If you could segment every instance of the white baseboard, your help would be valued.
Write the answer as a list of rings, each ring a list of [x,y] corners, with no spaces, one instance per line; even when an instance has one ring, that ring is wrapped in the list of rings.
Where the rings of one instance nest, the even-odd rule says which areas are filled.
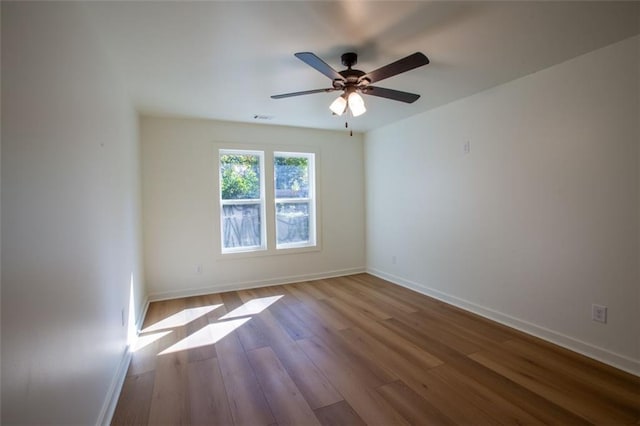
[[[151,293],[148,297],[149,301],[157,301],[185,297],[196,296],[221,292],[242,290],[277,285],[287,284],[304,281],[316,280],[362,273],[366,271],[363,266],[358,268],[353,268],[316,273],[293,276],[285,276],[262,280],[249,281],[207,286],[198,288],[185,289]]]
[[[448,294],[418,283],[369,267],[366,272],[383,279],[466,310],[518,330],[550,342],[604,363],[637,376],[640,376],[640,361],[610,351],[552,330],[537,325]]]
[[[148,310],[150,302],[150,300],[148,296],[146,296],[144,302],[143,308],[140,314],[137,319],[136,324],[136,330],[139,335],[140,331],[141,329],[142,331],[142,326]]]
[[[129,347],[126,347],[120,361],[118,368],[110,386],[104,403],[95,425],[102,425],[107,426],[111,424],[118,400],[121,393],[122,389],[131,360],[132,354],[129,349]],[[141,328],[149,305],[148,296],[144,302],[142,311],[139,314],[136,319],[136,329],[138,333]]]
[[[122,356],[116,373],[114,376],[109,388],[108,392],[95,425],[102,425],[106,426],[110,425],[112,420],[121,391],[131,359],[132,355],[127,346],[124,351]]]

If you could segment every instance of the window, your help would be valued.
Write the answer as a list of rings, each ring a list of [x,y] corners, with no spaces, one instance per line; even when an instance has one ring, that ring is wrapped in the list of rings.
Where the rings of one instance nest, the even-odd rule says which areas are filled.
[[[265,251],[272,254],[285,250],[307,248],[316,246],[315,154],[307,153],[220,149],[219,155],[221,253],[232,253]],[[274,164],[265,170],[265,164]]]
[[[224,253],[243,251],[261,250],[265,248],[265,225],[264,172],[264,157],[263,152],[220,150],[220,192],[222,251]]]
[[[310,246],[315,245],[315,213],[314,190],[314,154],[275,152],[274,158],[275,199],[276,213],[276,245],[277,249]]]
[[[315,231],[315,187],[314,154],[275,152],[273,160],[275,183],[276,227],[276,247],[280,249],[285,248],[314,246],[316,238]]]

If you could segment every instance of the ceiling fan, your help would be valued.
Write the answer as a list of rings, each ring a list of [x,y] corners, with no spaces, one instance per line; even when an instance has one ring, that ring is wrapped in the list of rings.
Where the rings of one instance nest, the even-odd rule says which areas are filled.
[[[358,93],[409,103],[415,102],[421,95],[370,85],[382,80],[408,71],[421,66],[429,64],[429,59],[422,53],[418,52],[377,69],[368,73],[352,68],[357,62],[357,54],[353,52],[344,53],[341,57],[342,64],[348,68],[338,72],[313,53],[309,52],[294,53],[296,57],[323,74],[332,80],[332,87],[328,88],[289,93],[270,96],[275,99],[325,92],[340,91],[344,92],[330,105],[330,110],[337,115],[341,115],[349,109],[354,117],[363,114],[366,110],[363,99]]]

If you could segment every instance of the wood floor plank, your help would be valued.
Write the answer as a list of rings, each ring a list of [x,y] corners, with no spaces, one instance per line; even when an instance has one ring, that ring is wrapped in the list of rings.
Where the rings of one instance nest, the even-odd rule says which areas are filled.
[[[380,341],[358,328],[353,328],[340,332],[351,349],[367,357],[392,371],[400,377],[413,376],[418,372],[425,371],[442,364],[443,362],[425,351],[414,347],[404,348],[399,346],[397,341],[392,344],[387,343],[388,341]]]
[[[444,414],[451,419],[457,424],[470,424],[493,425],[501,424],[501,419],[493,417],[483,409],[485,407],[480,407],[470,402],[466,397],[464,390],[452,386],[445,381],[441,380],[438,376],[433,374],[433,370],[440,368],[435,366],[435,368],[413,377],[404,378],[403,380],[414,392],[440,410]]]
[[[421,397],[405,384],[401,381],[397,381],[382,386],[377,390],[383,397],[387,401],[412,425],[422,424],[437,425],[456,425],[454,421],[445,415],[428,401]]]
[[[321,323],[329,325],[336,330],[340,330],[346,328],[351,324],[349,320],[333,309],[320,301],[303,290],[298,289],[295,285],[291,285],[290,292],[303,302],[300,306],[314,315],[322,319]]]
[[[236,330],[237,335],[245,351],[267,346],[268,343],[259,326],[260,320],[258,316],[253,315],[251,321],[246,322],[244,326]],[[228,292],[222,294],[223,301],[228,315],[234,315],[237,311],[233,311],[240,308],[246,303],[242,299],[240,292]],[[242,312],[240,312],[242,317],[247,317]],[[251,299],[247,297],[247,301]],[[220,317],[225,319],[225,316]]]
[[[483,409],[493,417],[507,424],[526,424],[530,425],[543,424],[543,422],[526,411],[504,398],[492,388],[480,384],[468,376],[462,374],[450,365],[443,365],[428,372],[443,382],[447,382],[451,386],[464,392],[465,397],[472,404]]]
[[[148,423],[155,376],[155,371],[150,371],[143,374],[126,377],[112,421],[112,425],[144,425]]]
[[[190,408],[190,415],[191,423],[198,425],[212,424],[227,425],[233,423],[222,376],[219,367],[217,359],[210,358],[189,363],[187,370],[189,382]]]
[[[218,354],[218,360],[223,379],[234,424],[239,425],[269,425],[275,421],[264,395],[237,335],[233,332],[216,343],[216,350]]]
[[[438,359],[435,363],[429,355],[424,361],[417,358],[407,359],[397,352],[385,351],[385,346],[359,329],[341,331],[342,335],[351,335],[353,340],[360,340],[362,346],[354,348],[354,350],[361,350],[364,356],[368,356],[384,365],[398,376],[400,380],[391,383],[398,383],[402,381],[409,384],[412,390],[403,392],[411,394],[415,393],[427,401],[438,401],[438,405],[453,408],[455,404],[451,406],[451,402],[461,400],[460,395],[453,391],[448,386],[438,386],[434,377],[428,375],[429,371],[442,364]],[[458,408],[451,418],[458,423],[467,423],[474,420],[478,422],[491,423],[491,419],[476,407],[466,406],[464,410]],[[383,394],[391,404],[399,404],[393,397],[390,389],[389,393]],[[432,413],[440,424],[445,421]],[[402,405],[393,405],[399,409]],[[400,391],[395,386],[391,388]],[[411,416],[406,418],[411,421]],[[386,386],[382,385],[378,390]]]
[[[292,287],[301,291],[310,296],[320,300],[325,298],[327,296],[323,292],[318,289],[320,280],[312,282],[304,282],[292,284]],[[295,293],[293,294],[297,297]]]
[[[560,405],[591,423],[600,424],[610,422],[614,423],[629,424],[637,421],[637,410],[629,411],[620,406],[605,403],[595,395],[588,393],[585,389],[572,386],[564,380],[558,380],[557,374],[551,374],[547,371],[536,367],[526,362],[521,362],[511,355],[505,352],[499,353],[495,351],[484,351],[470,356],[472,359],[551,401],[555,401]]]
[[[133,376],[155,371],[157,360],[157,354],[164,349],[177,342],[177,334],[172,330],[163,330],[163,331],[141,334],[138,338],[137,346],[131,360],[127,374],[129,376]]]
[[[354,351],[348,341],[346,341],[339,331],[335,331],[327,327],[318,327],[308,324],[308,327],[314,329],[315,336],[313,340],[318,340],[344,362],[354,366],[357,371],[362,370],[361,379],[365,385],[374,388],[386,383],[396,380],[397,376],[379,363],[374,362],[360,351]],[[308,321],[308,318],[302,321]]]
[[[186,425],[190,424],[190,412],[188,388],[187,358],[185,353],[175,353],[160,356],[156,365],[155,379],[149,417],[149,424],[165,425]]]
[[[371,287],[365,285],[362,279],[357,276],[350,276],[345,278],[347,278],[350,286],[356,287],[358,297],[364,297],[371,301],[383,306],[390,306],[395,309],[407,313],[419,312],[417,308],[408,304],[391,297],[381,292],[371,291]]]
[[[304,396],[312,409],[330,405],[343,399],[339,393],[307,356],[298,346],[296,342],[292,340],[287,341],[286,336],[281,336],[281,338],[272,340],[270,346],[276,354],[283,365]],[[275,320],[270,321],[268,317],[265,320],[265,324],[269,329],[269,335],[274,335],[278,332]]]
[[[443,360],[447,361],[453,358],[464,356],[463,353],[449,346],[430,334],[428,330],[423,330],[413,325],[411,326],[404,322],[394,318],[380,322],[380,325],[386,328],[391,332],[406,340],[411,342],[416,346],[423,349],[437,358]]]
[[[362,371],[352,364],[346,364],[334,353],[314,339],[305,339],[297,342],[303,350],[324,373],[349,404],[367,424],[405,425],[409,423],[398,413],[373,389],[367,386],[363,386],[360,375]]]
[[[434,367],[443,363],[443,361],[425,349],[414,344],[409,340],[392,332],[380,323],[369,323],[363,328],[357,328],[355,327],[349,330],[361,339],[368,342],[370,347],[375,348],[381,345],[385,347],[388,352],[394,353],[397,357],[413,365],[422,369],[428,369]]]
[[[247,354],[250,362],[253,367],[276,420],[279,425],[316,425],[320,424],[311,408],[272,350],[268,347],[251,350]]]
[[[423,315],[415,314],[398,315],[392,319],[403,323],[413,329],[414,333],[428,336],[430,339],[435,340],[456,351],[462,354],[469,354],[477,352],[481,350],[482,346],[442,328],[436,321],[431,321]]]
[[[544,423],[583,424],[585,420],[548,401],[530,390],[487,368],[440,342],[436,340],[430,340],[428,335],[416,333],[413,329],[408,328],[402,323],[395,323],[393,319],[384,323],[400,334],[409,337],[413,335],[416,342],[429,348],[435,354],[445,360],[447,365],[453,366],[456,370],[469,377],[477,379],[490,388],[500,390],[500,395],[511,403],[529,413]]]
[[[584,424],[585,420],[548,401],[527,389],[511,381],[489,369],[475,362],[468,357],[423,333],[409,327],[405,324],[394,319],[382,322],[387,327],[407,339],[413,339],[414,343],[427,350],[465,374],[487,384],[489,388],[501,390],[500,394],[513,404],[530,413],[545,423],[576,424]],[[407,381],[415,389],[422,389],[424,385],[417,381],[412,382]],[[463,422],[464,418],[459,420]]]
[[[577,425],[588,424],[585,420],[552,401],[550,401],[500,374],[467,357],[451,357],[446,364],[451,366],[459,373],[482,384],[498,393],[501,397],[530,414],[544,424],[566,424]]]
[[[278,300],[277,302],[270,306],[267,313],[273,315],[278,321],[281,327],[295,340],[312,337],[313,335],[310,331],[303,327],[291,310],[288,305],[281,300]],[[264,288],[246,291],[246,294],[252,297],[260,297],[273,296],[274,292]],[[278,292],[277,296],[284,297],[284,292]],[[244,299],[241,292],[241,298]]]
[[[265,336],[269,346],[276,354],[279,360],[287,371],[289,375],[301,392],[312,409],[332,404],[343,399],[326,378],[296,344],[294,340],[285,332],[280,323],[272,314],[271,309],[260,314],[261,333]],[[249,300],[254,297],[254,292],[240,293],[241,298]]]
[[[277,319],[281,326],[289,335],[292,339],[297,340],[313,337],[313,333],[303,326],[289,306],[283,304],[271,310],[272,315]]]
[[[263,334],[262,320],[260,316],[254,315],[251,320],[246,322],[241,328],[237,329],[237,334],[245,351],[249,351],[255,349],[268,346],[268,338]]]
[[[288,285],[274,285],[276,286],[263,287],[259,287],[248,290],[248,291],[257,293],[258,297],[280,296],[280,298],[277,303],[287,305],[292,304],[296,304],[300,302],[290,291],[289,293]]]
[[[428,327],[432,330],[437,330],[442,339],[447,336],[449,342],[453,341],[460,342],[455,346],[462,352],[467,353],[472,353],[486,346],[500,344],[502,340],[494,340],[488,335],[479,332],[466,326],[462,326],[452,321],[448,321],[440,314],[436,312],[423,312],[407,315],[403,315],[401,319],[412,318],[422,324],[422,327]]]
[[[340,297],[329,297],[322,300],[327,304],[344,315],[346,317],[353,321],[359,322],[364,317],[374,321],[388,319],[392,317],[390,314],[361,299],[344,299]]]
[[[508,352],[509,356],[527,365],[527,371],[535,373],[539,376],[546,376],[549,383],[558,388],[570,391],[575,399],[579,399],[592,406],[598,405],[612,413],[612,418],[617,418],[623,421],[630,419],[634,421],[640,421],[640,379],[629,375],[627,384],[635,382],[637,386],[620,386],[616,380],[603,380],[602,375],[597,373],[598,369],[589,368],[587,364],[578,360],[573,361],[561,360],[563,358],[556,356],[550,356],[550,352],[538,346],[528,344],[522,340],[516,339],[504,343],[503,349]],[[554,371],[554,375],[549,375],[547,371]]]
[[[605,399],[610,399],[631,406],[635,406],[640,411],[640,378],[619,370],[615,370],[597,361],[574,356],[575,354],[563,348],[552,347],[541,342],[528,339],[517,338],[505,342],[504,347],[513,353],[528,358],[533,362],[549,370],[561,372]]]
[[[344,399],[325,376],[298,346],[295,342],[288,345],[283,345],[279,344],[272,347],[274,351],[292,379],[296,384],[312,409],[318,408],[333,404]]]
[[[193,362],[212,358],[217,356],[214,345],[209,345],[200,346],[192,348],[188,352],[188,362]],[[207,314],[196,317],[185,326],[186,330],[185,331],[187,336],[197,332],[208,325],[212,319],[212,315]],[[192,298],[192,305],[202,307],[208,305],[206,297],[201,296]]]
[[[346,401],[342,400],[333,404],[314,410],[315,413],[320,422],[324,426],[340,426],[344,425],[355,426],[365,426],[366,424]]]
[[[413,307],[417,310],[428,309],[432,309],[443,303],[437,300],[416,292],[408,291],[404,288],[396,285],[389,286],[388,282],[374,276],[366,274],[362,274],[355,277],[364,277],[367,284],[371,290],[386,295]]]
[[[175,306],[180,306],[179,310],[184,304],[184,300],[178,300],[155,302],[151,302],[148,307],[141,329],[143,333],[150,327],[178,312]]]
[[[359,308],[362,310],[370,313],[379,319],[387,319],[392,317],[395,310],[392,305],[386,304],[380,304],[374,299],[369,297],[365,294],[360,293],[357,288],[353,288],[352,282],[345,277],[340,277],[333,280],[326,280],[324,287],[330,289],[335,296],[331,299],[337,299],[343,301],[348,301],[350,306]]]
[[[426,310],[426,309],[412,315],[415,317],[420,318],[424,321],[432,323],[446,332],[457,336],[468,341],[473,344],[480,346],[493,343],[500,343],[514,338],[513,333],[505,333],[501,329],[494,327],[487,327],[483,321],[468,315],[461,315],[456,312],[445,313],[440,310]]]

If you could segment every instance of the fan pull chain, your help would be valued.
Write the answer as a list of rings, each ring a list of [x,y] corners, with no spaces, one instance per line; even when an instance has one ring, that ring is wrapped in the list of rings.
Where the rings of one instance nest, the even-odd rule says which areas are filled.
[[[345,128],[350,128],[348,127],[348,123],[346,120],[345,122]],[[350,130],[350,134],[351,138],[353,136],[353,132],[351,128]]]

